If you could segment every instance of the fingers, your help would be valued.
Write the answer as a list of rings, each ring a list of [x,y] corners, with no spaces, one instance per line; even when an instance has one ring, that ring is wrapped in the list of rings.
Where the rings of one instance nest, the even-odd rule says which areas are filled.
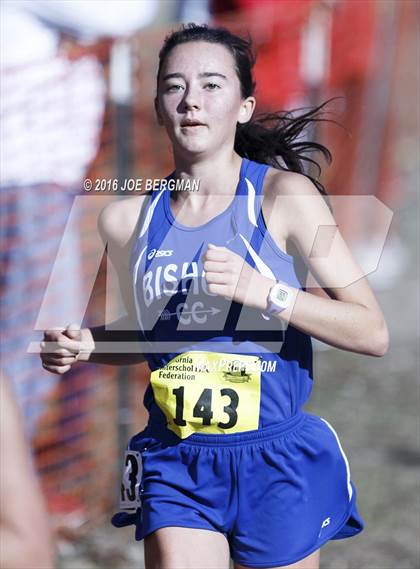
[[[75,355],[66,357],[60,357],[49,355],[42,358],[43,363],[47,364],[48,365],[70,365],[74,363],[77,359]]]
[[[202,258],[203,262],[210,261],[225,262],[229,260],[229,256],[233,253],[224,247],[218,247],[209,243],[208,248]]]
[[[71,324],[66,327],[66,328],[63,333],[65,335],[71,339],[77,340],[80,341],[81,339],[81,332],[80,328],[81,327],[76,324]]]
[[[64,356],[68,356],[78,354],[80,351],[80,341],[72,340],[63,335],[62,334],[58,341],[42,341],[40,344],[41,352],[47,354],[54,354]]]
[[[70,350],[62,346],[60,342],[47,342],[43,341],[40,343],[41,353],[44,354],[53,354],[57,356],[75,356],[75,351]]]
[[[43,362],[42,365],[45,370],[60,375],[65,373],[70,370],[71,366],[72,365],[61,366],[49,365]]]
[[[49,354],[45,354],[41,353],[40,355],[43,368],[51,373],[62,374],[67,372],[77,360],[77,356],[73,355],[65,357],[63,356],[56,356]]]
[[[55,342],[59,339],[63,332],[63,328],[56,328],[58,329],[53,329],[45,330],[44,333],[44,340],[48,342]]]
[[[44,341],[57,343],[61,347],[66,347],[69,349],[74,349],[74,343],[67,341],[70,340],[77,341],[77,342],[81,341],[81,336],[82,336],[80,328],[77,324],[70,324],[64,330],[63,328],[51,329],[44,331]]]
[[[43,368],[52,373],[59,374],[63,374],[70,370],[71,366],[76,362],[80,353],[81,343],[81,331],[79,326],[75,324],[71,324],[64,329],[52,329],[44,331],[44,338],[40,345],[41,351],[40,355]]]
[[[236,291],[241,274],[245,261],[238,255],[225,247],[219,247],[209,243],[206,253],[203,256],[203,264],[204,274],[208,290],[212,294],[216,294],[226,298],[235,300]]]
[[[75,324],[71,324],[64,329],[63,328],[46,330],[44,333],[44,339],[41,343],[41,350],[45,353],[53,353],[61,355],[71,355],[78,354],[80,351],[81,331],[79,326]]]
[[[210,272],[214,273],[218,273],[225,272],[227,269],[226,263],[222,261],[221,262],[211,261],[205,261],[203,264],[203,268],[206,273]]]
[[[77,356],[74,355],[70,357],[57,357],[49,355],[41,354],[42,367],[47,371],[58,374],[63,374],[70,370],[72,366],[77,360]]]
[[[221,272],[206,272],[205,277],[207,284],[222,284],[227,285],[232,284],[232,280],[231,275]]]
[[[45,342],[41,342],[41,351],[40,356],[42,363],[44,367],[57,366],[61,367],[71,365],[77,361],[78,354],[73,353],[67,350],[62,349],[58,348],[49,348],[45,346]]]

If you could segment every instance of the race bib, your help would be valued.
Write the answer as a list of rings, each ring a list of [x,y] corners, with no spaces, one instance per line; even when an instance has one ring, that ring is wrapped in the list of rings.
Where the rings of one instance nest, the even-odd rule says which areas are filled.
[[[141,506],[140,498],[140,494],[142,471],[142,459],[139,451],[126,450],[124,457],[124,464],[120,492],[120,510],[131,511],[136,509]]]
[[[165,366],[151,373],[151,383],[156,403],[164,413],[168,421],[167,427],[183,439],[195,432],[213,434],[235,433],[258,429],[260,404],[261,362],[259,357],[253,356],[200,351],[192,351],[178,355]]]

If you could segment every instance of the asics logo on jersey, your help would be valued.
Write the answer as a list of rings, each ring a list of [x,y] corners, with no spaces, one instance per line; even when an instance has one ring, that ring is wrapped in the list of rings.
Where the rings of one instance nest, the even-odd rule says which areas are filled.
[[[159,250],[153,249],[151,250],[150,250],[147,256],[148,260],[150,260],[154,257],[158,258],[159,257],[167,257],[172,256],[173,252],[173,250]]]

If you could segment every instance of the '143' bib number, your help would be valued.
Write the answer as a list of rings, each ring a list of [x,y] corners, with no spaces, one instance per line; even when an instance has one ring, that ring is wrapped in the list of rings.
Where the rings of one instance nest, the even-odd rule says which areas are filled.
[[[165,366],[151,373],[151,382],[156,402],[168,420],[168,427],[182,439],[195,432],[214,434],[242,432],[257,429],[259,420],[261,372],[260,367],[260,358],[254,356],[198,351],[182,353],[173,359]]]

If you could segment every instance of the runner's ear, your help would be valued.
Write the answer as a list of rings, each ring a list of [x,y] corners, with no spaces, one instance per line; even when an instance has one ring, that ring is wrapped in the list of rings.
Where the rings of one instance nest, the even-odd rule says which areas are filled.
[[[248,97],[242,101],[241,104],[238,115],[238,123],[243,124],[250,120],[254,111],[256,103],[256,99],[253,97]]]

